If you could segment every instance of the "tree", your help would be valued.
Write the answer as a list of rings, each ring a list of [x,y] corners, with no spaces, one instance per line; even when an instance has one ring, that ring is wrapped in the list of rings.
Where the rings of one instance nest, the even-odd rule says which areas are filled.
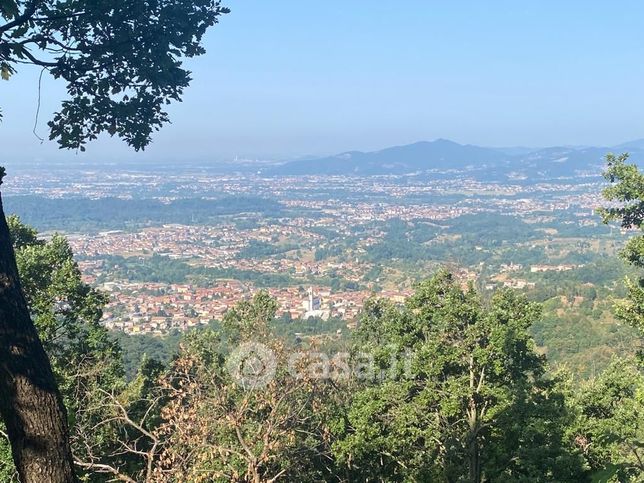
[[[611,154],[606,155],[607,168],[603,176],[612,184],[603,191],[604,198],[608,201],[613,202],[612,206],[602,209],[600,213],[604,222],[618,221],[623,229],[633,229],[644,230],[644,176],[635,164],[627,163],[629,155],[625,153],[618,156]],[[617,317],[637,329],[641,337],[644,337],[644,278],[640,276],[638,280],[627,279],[626,283],[628,291],[627,299],[618,303],[615,308]],[[640,234],[629,239],[620,254],[623,259],[638,268],[644,268],[644,235]]]
[[[483,304],[471,286],[465,291],[448,272],[442,271],[420,285],[403,308],[379,299],[368,304],[356,335],[358,350],[373,354],[376,368],[384,370],[383,377],[359,390],[349,408],[344,433],[335,444],[336,454],[344,464],[350,467],[355,479],[370,481],[470,481],[579,481],[580,460],[565,443],[561,425],[565,410],[562,400],[544,378],[544,361],[535,351],[528,329],[539,315],[539,307],[510,291],[497,292],[488,306]],[[388,365],[404,359],[411,371],[396,379]]]
[[[644,277],[640,276],[637,280],[626,278],[627,299],[616,302],[615,313],[618,318],[636,329],[639,335],[639,350],[635,361],[617,359],[596,379],[584,384],[576,396],[576,400],[579,417],[576,440],[582,449],[590,467],[605,481],[640,481],[644,470],[642,450],[644,446],[644,428],[641,422],[641,416],[644,411],[644,379],[641,371],[644,360]],[[630,154],[626,153],[617,156],[609,152],[606,156],[607,167],[603,176],[612,185],[604,189],[603,197],[612,204],[599,210],[605,224],[617,220],[623,229],[637,229],[641,233],[630,238],[625,245],[620,254],[625,261],[639,269],[644,268],[644,210],[644,175],[635,164],[627,162]]]
[[[620,482],[643,481],[644,471],[644,423],[642,419],[644,412],[644,377],[633,360],[615,358],[606,370],[596,378],[585,382],[571,396],[571,406],[578,416],[572,432],[576,444],[581,449],[586,460],[594,475],[594,481],[613,481]]]
[[[126,384],[122,381],[109,387],[103,387],[90,377],[83,377],[78,379],[79,398],[72,438],[76,465],[86,471],[85,477],[90,481],[105,481],[105,475],[111,481],[141,482],[150,483],[157,481],[154,471],[162,450],[162,440],[156,433],[160,418],[160,409],[167,397],[167,393],[158,383],[159,378],[164,369],[162,365],[151,359],[144,358],[137,375],[131,382]]]
[[[152,133],[169,120],[163,106],[179,99],[190,80],[190,73],[182,67],[181,59],[205,53],[201,43],[204,32],[228,11],[215,0],[125,0],[105,2],[90,0],[0,0],[0,77],[7,81],[22,64],[36,65],[66,83],[69,97],[49,123],[51,139],[57,141],[62,148],[85,150],[85,144],[103,132],[120,137],[136,150],[143,149],[150,141]],[[23,483],[48,481],[66,482],[75,481],[65,409],[52,369],[32,321],[22,289],[9,232],[0,200],[0,411],[5,422],[17,470]],[[0,184],[6,172],[0,169]]]
[[[323,425],[319,415],[324,413],[326,383],[314,380],[304,368],[297,376],[286,370],[288,363],[288,351],[282,341],[270,335],[269,324],[274,318],[277,304],[266,292],[258,292],[252,299],[241,301],[226,314],[223,337],[211,330],[187,334],[180,351],[161,383],[168,396],[167,403],[162,410],[162,421],[156,434],[163,443],[163,451],[158,460],[154,481],[229,482],[328,481],[328,446],[325,442]],[[235,349],[227,354],[222,340],[235,341]],[[307,362],[307,355],[302,353],[297,362],[304,367]]]
[[[75,481],[67,424],[67,415],[48,359],[31,319],[20,281],[8,228],[4,215],[0,213],[0,279],[4,288],[0,292],[0,376],[0,412],[6,425],[8,438],[11,442],[13,459],[22,482],[52,481],[57,482]]]
[[[95,424],[104,417],[105,411],[92,403],[98,399],[106,388],[119,388],[124,386],[120,349],[100,322],[103,307],[107,301],[106,296],[82,281],[81,273],[73,257],[72,251],[66,239],[56,234],[47,242],[38,238],[37,231],[23,224],[17,216],[9,216],[7,220],[16,255],[17,266],[23,285],[27,303],[46,352],[51,362],[53,372],[60,389],[72,423],[71,431],[75,458],[84,457],[87,448],[96,448],[101,440],[100,449],[106,452],[113,445],[109,440],[112,435]],[[96,426],[93,431],[82,432],[89,425]],[[13,470],[13,465],[3,461],[5,467]]]

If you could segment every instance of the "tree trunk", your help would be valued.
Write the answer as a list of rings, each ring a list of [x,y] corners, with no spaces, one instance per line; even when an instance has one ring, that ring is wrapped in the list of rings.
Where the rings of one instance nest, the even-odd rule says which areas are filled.
[[[480,454],[479,449],[478,436],[475,434],[471,436],[469,447],[469,481],[472,483],[480,483],[481,479],[480,470]]]
[[[469,483],[480,483],[481,479],[480,470],[480,453],[478,433],[479,426],[478,413],[478,409],[475,401],[472,396],[469,403],[468,416],[469,431],[467,440],[468,447]]]
[[[15,257],[0,197],[0,413],[5,423],[12,448],[13,457],[21,483],[71,483],[76,481],[69,441],[66,412],[47,356],[40,341],[29,312],[19,279]],[[0,167],[0,185],[5,170]]]
[[[469,382],[471,394],[467,410],[469,430],[468,439],[469,480],[470,483],[480,483],[481,479],[479,439],[480,419],[482,412],[479,415],[479,408],[476,399],[482,385],[484,376],[484,368],[482,369],[477,386],[476,379],[474,355],[470,355],[469,360]]]

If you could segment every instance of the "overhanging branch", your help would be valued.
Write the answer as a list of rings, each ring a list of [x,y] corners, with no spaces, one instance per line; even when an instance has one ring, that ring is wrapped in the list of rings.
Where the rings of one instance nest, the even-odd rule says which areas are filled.
[[[37,58],[27,50],[25,49],[22,53],[35,65],[37,65],[43,67],[55,67],[59,66],[59,62],[53,62],[43,61]]]
[[[0,35],[9,30],[15,27],[20,26],[27,22],[32,18],[36,11],[39,1],[35,0],[29,3],[22,14],[17,17],[13,20],[5,24],[0,26]]]

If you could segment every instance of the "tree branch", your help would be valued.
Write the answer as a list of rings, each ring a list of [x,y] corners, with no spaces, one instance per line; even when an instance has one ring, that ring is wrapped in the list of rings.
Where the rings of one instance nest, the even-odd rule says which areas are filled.
[[[39,2],[37,0],[33,0],[25,9],[22,15],[20,15],[13,20],[5,24],[0,26],[0,35],[8,31],[13,28],[21,25],[27,22],[32,18],[36,11]]]
[[[23,51],[24,55],[34,64],[43,67],[55,67],[59,66],[59,62],[49,62],[40,60],[35,57],[25,48]]]
[[[76,460],[74,462],[76,465],[86,469],[94,469],[102,473],[108,473],[114,475],[117,480],[123,481],[129,483],[137,483],[135,480],[121,473],[115,468],[111,466],[106,464],[96,463],[89,463]]]

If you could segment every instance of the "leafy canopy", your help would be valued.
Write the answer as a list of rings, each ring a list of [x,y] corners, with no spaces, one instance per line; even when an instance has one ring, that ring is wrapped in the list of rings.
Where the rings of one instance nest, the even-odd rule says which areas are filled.
[[[407,358],[411,366],[408,374],[400,379],[387,378],[384,382],[366,384],[354,394],[334,446],[336,456],[358,480],[369,474],[368,481],[579,481],[581,461],[564,439],[565,413],[562,397],[544,375],[546,367],[543,358],[537,354],[529,330],[540,314],[539,306],[510,291],[499,291],[487,305],[470,286],[465,291],[449,272],[441,271],[419,286],[403,307],[386,300],[374,300],[367,304],[355,336],[356,349],[373,354],[376,365],[384,369],[391,360]]]
[[[606,370],[595,379],[583,382],[570,398],[570,403],[577,416],[573,429],[576,444],[583,450],[583,454],[592,472],[597,475],[603,475],[605,481],[644,481],[644,418],[644,376],[632,359],[615,358]]]
[[[606,155],[607,168],[603,176],[612,184],[603,190],[603,197],[613,205],[600,210],[604,223],[618,221],[622,228],[640,230],[640,234],[629,239],[621,253],[623,259],[638,268],[644,268],[644,237],[641,233],[644,228],[644,175],[640,171],[636,164],[627,163],[629,156],[627,153],[617,156],[610,154]],[[627,279],[628,297],[625,301],[620,301],[616,306],[616,315],[621,319],[638,330],[640,335],[644,335],[644,277],[637,280]]]
[[[31,64],[47,70],[54,78],[66,80],[69,99],[63,101],[62,106],[49,123],[50,139],[58,141],[60,147],[85,150],[84,144],[104,132],[121,137],[136,150],[144,149],[151,139],[151,134],[169,120],[163,106],[181,100],[182,91],[190,82],[190,72],[182,67],[182,59],[203,54],[202,38],[207,29],[218,22],[218,17],[230,11],[217,0],[0,0],[0,77],[8,81],[20,65]]]

